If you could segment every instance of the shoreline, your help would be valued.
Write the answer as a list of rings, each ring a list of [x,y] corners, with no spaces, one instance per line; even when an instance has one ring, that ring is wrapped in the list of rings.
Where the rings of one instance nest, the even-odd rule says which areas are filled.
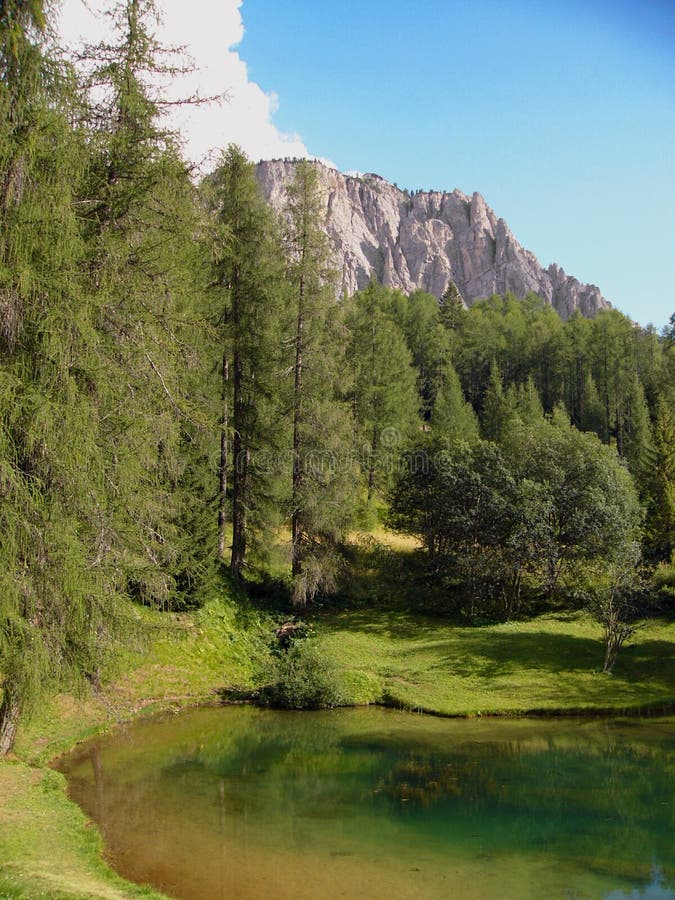
[[[568,623],[546,619],[467,632],[445,623],[411,617],[417,627],[405,639],[400,636],[401,619],[393,614],[372,611],[364,623],[363,612],[340,614],[321,624],[318,638],[326,652],[337,658],[352,680],[354,707],[373,705],[446,719],[666,718],[675,714],[672,667],[675,622],[656,623],[625,654],[616,675],[604,676],[585,669],[601,644],[588,640],[590,624],[575,617]],[[134,658],[98,696],[56,696],[31,725],[23,726],[13,757],[0,764],[0,900],[43,897],[49,900],[77,900],[81,898],[165,898],[156,891],[124,881],[106,864],[101,836],[67,794],[66,778],[51,766],[54,761],[87,740],[144,719],[175,715],[194,707],[249,704],[256,685],[249,635],[223,638],[223,616],[208,613],[185,616],[173,634],[164,634],[141,656]],[[508,635],[515,656],[497,677],[479,676],[478,643],[492,649]],[[582,641],[573,651],[582,654],[581,660],[560,660],[561,672],[554,671],[547,656],[538,662],[533,657],[544,652],[552,629],[556,639]],[[525,665],[515,657],[527,637],[529,693],[512,676]],[[527,703],[539,698],[559,701],[569,696],[577,701],[573,706]],[[210,615],[216,624],[211,631],[206,623]],[[470,670],[458,673],[459,662]]]

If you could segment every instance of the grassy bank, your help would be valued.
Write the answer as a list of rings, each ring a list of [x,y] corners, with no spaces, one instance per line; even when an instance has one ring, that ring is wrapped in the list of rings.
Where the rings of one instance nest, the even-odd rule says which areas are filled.
[[[219,690],[226,686],[248,688],[256,684],[265,665],[271,620],[237,608],[229,599],[212,602],[195,614],[171,615],[140,611],[140,627],[149,636],[145,648],[136,653],[126,653],[116,661],[116,672],[99,695],[58,696],[26,726],[20,729],[13,758],[0,764],[0,900],[12,898],[88,898],[161,897],[157,892],[132,886],[115,875],[103,862],[100,835],[65,794],[65,778],[47,767],[48,761],[80,740],[137,717],[199,703],[219,702]]]
[[[583,615],[544,616],[527,622],[468,629],[450,625],[441,620],[375,610],[322,614],[315,619],[316,641],[343,681],[347,700],[357,703],[382,702],[449,715],[516,714],[534,710],[627,709],[675,702],[675,623],[651,622],[640,630],[624,650],[611,677],[600,674],[602,646],[599,626]],[[0,898],[160,897],[155,892],[127,885],[101,862],[99,834],[65,797],[63,777],[46,767],[47,761],[82,738],[134,717],[199,702],[217,702],[222,687],[250,688],[264,680],[273,621],[269,616],[243,611],[227,600],[208,604],[201,612],[174,617],[144,611],[143,624],[152,636],[144,652],[118,660],[118,670],[100,696],[58,697],[20,734],[14,759],[0,765]]]
[[[622,651],[612,675],[602,675],[603,649],[600,626],[586,615],[578,613],[541,616],[533,620],[473,628],[457,627],[439,620],[404,614],[354,611],[326,617],[319,626],[319,638],[325,650],[341,668],[357,702],[385,701],[394,705],[446,715],[507,715],[603,710],[621,711],[675,703],[675,622],[653,621],[644,625]]]

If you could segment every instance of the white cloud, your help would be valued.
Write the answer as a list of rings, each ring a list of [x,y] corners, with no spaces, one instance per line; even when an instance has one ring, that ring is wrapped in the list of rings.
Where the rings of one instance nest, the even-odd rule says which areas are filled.
[[[198,92],[202,97],[227,94],[227,101],[202,106],[176,107],[171,114],[171,123],[184,136],[186,153],[195,162],[232,142],[238,144],[253,161],[281,157],[311,157],[300,136],[281,132],[274,124],[273,117],[280,103],[274,92],[267,93],[248,77],[247,66],[235,49],[244,36],[244,27],[241,12],[242,0],[156,0],[163,20],[158,30],[158,38],[162,44],[185,47],[197,67],[196,71],[176,79],[170,90],[170,99],[184,98]],[[71,47],[85,42],[94,43],[106,36],[108,26],[103,11],[112,6],[104,0],[63,0],[59,32],[64,43]]]

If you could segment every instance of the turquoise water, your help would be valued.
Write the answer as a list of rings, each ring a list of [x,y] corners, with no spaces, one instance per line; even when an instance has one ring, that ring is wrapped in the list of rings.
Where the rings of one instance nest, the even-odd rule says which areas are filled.
[[[675,839],[674,835],[675,723],[671,720],[614,721],[598,720],[443,720],[377,708],[310,713],[275,712],[246,707],[191,710],[178,716],[137,724],[81,747],[62,761],[72,796],[101,827],[109,862],[128,879],[152,884],[172,896],[184,898],[358,898],[477,898],[602,898],[608,900],[675,898]]]

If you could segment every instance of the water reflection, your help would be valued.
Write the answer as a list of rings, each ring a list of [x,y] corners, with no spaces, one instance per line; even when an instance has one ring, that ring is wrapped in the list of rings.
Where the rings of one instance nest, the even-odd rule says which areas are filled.
[[[613,891],[606,895],[605,900],[675,900],[675,890],[668,888],[663,873],[657,869],[653,874],[653,879],[650,884],[641,889],[636,889],[629,892],[617,891]]]
[[[379,710],[351,710],[317,714],[276,713],[246,708],[194,711],[169,720],[136,726],[111,738],[88,745],[63,762],[74,797],[101,827],[111,861],[129,878],[150,882],[178,897],[328,897],[445,898],[528,897],[673,898],[675,859],[672,841],[675,725],[667,721],[642,723],[513,721],[448,721]]]

